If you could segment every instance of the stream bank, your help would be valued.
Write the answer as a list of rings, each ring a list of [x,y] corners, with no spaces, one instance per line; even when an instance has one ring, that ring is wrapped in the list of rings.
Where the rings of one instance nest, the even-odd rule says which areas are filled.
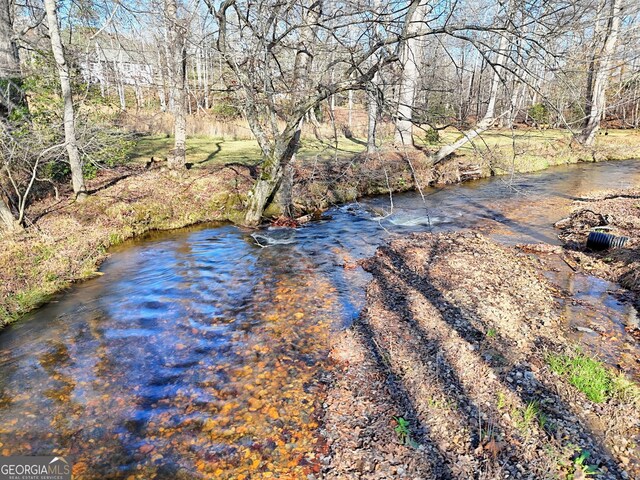
[[[332,455],[325,478],[343,479],[428,478],[490,479],[501,478],[584,478],[588,465],[600,472],[599,478],[618,479],[637,478],[640,473],[638,441],[640,437],[640,391],[612,372],[607,373],[602,397],[586,394],[572,386],[552,359],[588,358],[576,352],[563,330],[553,288],[541,273],[539,262],[512,248],[500,246],[476,233],[445,234],[417,234],[382,247],[362,265],[374,277],[367,288],[367,303],[359,319],[335,341],[331,355],[338,365],[335,380],[326,400],[325,428]],[[589,460],[579,460],[584,451],[589,453]]]
[[[632,292],[637,309],[640,311],[640,188],[613,191],[597,192],[579,198],[574,201],[573,210],[569,216],[557,222],[556,226],[560,231],[560,237],[565,244],[565,257],[575,268],[617,283]],[[630,238],[622,248],[596,251],[586,249],[585,244],[590,231],[599,231]]]
[[[571,165],[540,173],[485,179],[445,187],[394,195],[392,205],[388,196],[370,197],[326,211],[322,218],[294,229],[270,227],[248,230],[229,225],[204,225],[168,232],[156,232],[115,247],[100,269],[100,275],[79,285],[4,330],[0,336],[0,448],[2,455],[67,455],[73,459],[78,478],[196,479],[217,478],[319,478],[332,459],[317,422],[325,398],[330,341],[351,325],[365,306],[365,290],[372,276],[354,265],[391,239],[406,239],[411,232],[454,232],[473,229],[504,245],[543,243],[560,245],[552,223],[569,214],[572,197],[604,188],[628,188],[640,181],[639,161]],[[615,286],[597,278],[575,274],[563,279],[557,302],[563,311],[559,322],[579,322],[596,305],[597,322],[607,329],[616,328],[630,306],[614,300]],[[612,338],[604,335],[584,348],[591,355],[613,345]],[[628,345],[627,358],[639,358],[637,345]],[[614,366],[619,359],[615,349],[605,359]],[[407,414],[404,427],[409,434],[413,427]],[[567,335],[572,341],[575,333],[567,327]],[[490,339],[501,332],[486,331]],[[394,428],[402,426],[384,417]]]
[[[84,203],[75,203],[70,192],[63,192],[60,199],[46,198],[31,205],[26,213],[30,223],[25,232],[0,239],[0,328],[41,305],[76,282],[91,278],[108,255],[109,248],[154,230],[169,230],[207,222],[235,222],[241,216],[243,196],[248,191],[257,172],[246,164],[193,168],[180,177],[173,177],[160,168],[148,170],[136,167],[122,168],[103,172],[97,179],[87,182],[91,197]],[[570,146],[565,140],[546,142],[541,146],[535,141],[521,142],[516,156],[503,148],[455,157],[434,168],[423,166],[421,152],[382,151],[375,155],[358,155],[350,159],[310,159],[296,166],[296,182],[291,195],[297,214],[322,211],[333,205],[352,201],[362,196],[403,192],[472,179],[519,172],[539,171],[551,166],[614,159],[627,159],[640,157],[640,150],[633,141],[636,133],[628,132],[622,142],[620,136],[598,136],[598,150],[586,150]],[[276,216],[283,212],[274,204],[267,213]]]

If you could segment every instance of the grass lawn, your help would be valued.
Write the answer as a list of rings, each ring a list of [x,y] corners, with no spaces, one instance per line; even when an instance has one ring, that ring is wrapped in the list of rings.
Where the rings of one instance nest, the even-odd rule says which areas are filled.
[[[259,161],[261,154],[258,144],[255,140],[229,140],[200,136],[195,136],[187,138],[187,161],[197,166],[233,163],[253,164]],[[321,142],[315,139],[303,139],[297,156],[304,159],[323,158],[329,158],[336,155],[347,157],[365,150],[365,144],[364,140],[340,138],[337,146],[329,141]],[[138,162],[146,162],[152,157],[159,159],[165,158],[172,147],[173,138],[165,135],[142,136],[138,141],[131,159]]]
[[[564,130],[538,130],[534,129],[502,130],[494,129],[457,150],[459,156],[472,156],[479,153],[502,151],[502,155],[507,152],[511,155],[513,144],[524,163],[533,161],[531,157],[539,156],[544,151],[553,156],[564,156],[570,140],[570,133]],[[187,139],[187,162],[193,163],[195,167],[209,165],[233,163],[254,164],[260,160],[260,149],[254,139],[229,140],[204,136],[192,136]],[[301,142],[298,158],[311,160],[337,157],[348,157],[364,151],[366,146],[365,139],[348,139],[340,136],[337,146],[329,139],[321,142],[316,139],[305,138]],[[140,138],[132,155],[132,161],[145,162],[152,156],[158,159],[165,158],[172,147],[173,138],[165,135],[149,135]],[[607,135],[601,134],[597,136],[597,144],[603,146],[630,146],[640,144],[640,133],[630,130],[607,130]],[[436,144],[421,144],[434,151],[441,145],[450,143],[461,137],[461,132],[451,128],[440,132],[440,141]],[[382,146],[390,144],[392,139],[382,139]],[[538,169],[547,168],[549,164],[543,162]],[[418,132],[415,138],[418,143],[422,143]]]

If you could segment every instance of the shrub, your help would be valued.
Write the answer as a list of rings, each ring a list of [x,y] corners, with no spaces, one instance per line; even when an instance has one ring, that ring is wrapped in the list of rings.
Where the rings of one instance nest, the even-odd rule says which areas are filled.
[[[425,132],[424,137],[423,136],[425,143],[433,145],[433,144],[437,144],[440,140],[440,136],[438,130],[436,130],[432,128],[428,128]]]
[[[550,112],[546,104],[542,103],[538,103],[529,107],[528,114],[531,119],[538,125],[545,124],[549,123]]]

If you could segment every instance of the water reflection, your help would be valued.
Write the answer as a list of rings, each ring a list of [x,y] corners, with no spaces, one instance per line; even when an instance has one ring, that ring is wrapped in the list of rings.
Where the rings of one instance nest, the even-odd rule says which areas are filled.
[[[640,380],[640,365],[638,361],[640,349],[636,341],[625,329],[637,328],[633,324],[637,312],[631,303],[622,301],[619,294],[620,289],[617,285],[602,279],[582,274],[576,274],[557,257],[549,256],[544,260],[551,268],[546,274],[550,280],[568,294],[568,298],[560,298],[561,314],[571,338],[578,342],[592,355],[600,358],[633,378]]]
[[[557,242],[551,224],[567,209],[572,198],[595,188],[623,188],[640,180],[640,162],[585,165],[519,177],[510,182],[494,179],[426,191],[426,203],[418,194],[395,195],[393,212],[387,196],[328,211],[329,218],[296,230],[270,229],[255,233],[228,226],[195,229],[155,235],[122,248],[103,266],[104,276],[86,283],[0,334],[0,454],[72,454],[77,478],[217,478],[304,477],[320,468],[316,454],[323,451],[314,417],[322,386],[320,373],[327,356],[329,334],[349,323],[362,307],[367,276],[360,269],[343,268],[370,254],[386,239],[414,231],[472,228],[490,231],[498,239],[510,243],[540,241]],[[532,199],[546,199],[547,208],[534,208]],[[578,289],[589,292],[589,284]]]

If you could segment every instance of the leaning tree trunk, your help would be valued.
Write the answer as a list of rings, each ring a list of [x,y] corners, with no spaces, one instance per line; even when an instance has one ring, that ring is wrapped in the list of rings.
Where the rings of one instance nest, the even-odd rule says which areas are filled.
[[[25,103],[25,99],[21,86],[21,73],[19,55],[17,46],[13,38],[13,23],[12,0],[0,0],[0,116],[7,116],[12,110]]]
[[[259,178],[257,179],[248,195],[248,201],[244,217],[243,223],[248,226],[255,226],[259,224],[262,218],[263,212],[277,192],[283,179],[285,173],[294,154],[300,138],[300,129],[293,130],[285,129],[294,133],[289,137],[281,136],[275,143],[274,149],[270,152],[264,155]]]
[[[588,114],[583,128],[578,138],[582,144],[589,147],[593,145],[597,131],[599,130],[601,120],[605,113],[606,103],[606,90],[608,85],[613,58],[615,53],[621,20],[622,0],[612,0],[604,41],[603,47],[600,55],[599,62],[592,62],[590,66],[589,79],[589,83],[593,78],[593,84],[588,86],[587,106],[586,110]]]
[[[186,96],[185,91],[186,85],[186,42],[184,28],[181,24],[177,14],[177,4],[175,0],[165,0],[165,19],[169,42],[167,51],[170,57],[166,59],[169,70],[169,78],[173,101],[174,131],[174,147],[171,151],[168,158],[168,167],[173,170],[180,170],[185,168],[186,162]]]
[[[484,116],[475,126],[463,132],[460,139],[450,144],[443,146],[429,157],[430,164],[434,165],[444,160],[450,155],[463,146],[472,141],[494,125],[495,121],[508,113],[508,110],[497,116],[495,112],[500,84],[502,81],[502,73],[506,58],[505,54],[509,40],[505,33],[501,37],[496,55],[494,70],[491,85],[490,96],[488,106]]]
[[[474,127],[462,132],[462,137],[453,143],[442,146],[438,151],[429,156],[429,164],[434,165],[446,159],[450,155],[466,144],[472,141],[494,125],[495,118],[491,117],[492,118],[485,118],[479,122]]]
[[[83,176],[83,169],[77,145],[75,125],[75,120],[74,109],[70,79],[69,67],[66,61],[62,42],[60,36],[55,0],[44,0],[45,9],[47,17],[52,50],[57,66],[64,105],[64,120],[65,142],[71,170],[73,189],[77,199],[81,200],[85,198],[87,194]]]

